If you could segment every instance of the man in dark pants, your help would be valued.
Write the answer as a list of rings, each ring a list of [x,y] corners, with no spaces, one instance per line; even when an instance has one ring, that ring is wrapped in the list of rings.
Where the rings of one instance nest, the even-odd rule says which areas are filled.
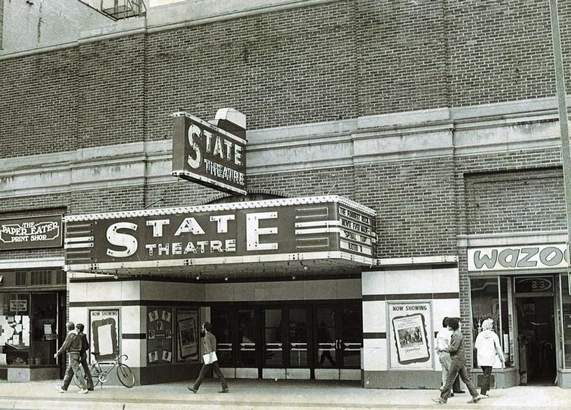
[[[440,398],[433,400],[439,404],[445,404],[450,396],[453,383],[458,375],[466,385],[473,398],[468,402],[477,403],[482,397],[478,393],[475,387],[472,383],[468,375],[465,365],[465,356],[463,344],[463,336],[459,329],[459,320],[456,318],[449,318],[448,323],[449,328],[452,332],[450,340],[450,344],[448,350],[451,360],[451,364],[446,383],[442,388]]]
[[[442,329],[437,333],[436,340],[436,349],[442,368],[442,376],[441,389],[446,383],[446,382],[451,363],[451,359],[448,350],[450,342],[451,331],[449,330],[448,325],[449,317],[444,317],[442,324]],[[453,387],[453,391],[449,397],[454,397],[454,393],[465,393],[461,390],[460,385],[459,378],[457,377],[454,382]]]
[[[202,354],[204,363],[197,378],[192,387],[187,388],[194,393],[197,393],[199,388],[209,369],[212,368],[214,373],[219,379],[221,381],[222,389],[219,393],[225,393],[229,391],[228,386],[218,364],[217,358],[215,357],[216,349],[216,337],[211,333],[212,327],[208,321],[202,324],[201,332],[202,340]]]
[[[62,387],[58,386],[57,389],[61,394],[67,390],[75,373],[78,374],[80,367],[80,353],[82,345],[81,339],[76,332],[75,326],[72,322],[68,322],[66,326],[68,333],[64,342],[59,350],[54,354],[54,358],[57,358],[62,353],[67,352],[68,354],[69,361]],[[85,382],[82,377],[77,378],[80,385],[80,389],[79,393],[83,394],[88,393]]]
[[[80,362],[83,369],[87,384],[87,389],[92,392],[94,389],[92,377],[89,368],[87,361],[87,352],[90,346],[87,337],[83,332],[84,330],[84,326],[82,323],[78,323],[76,326],[77,331],[82,343],[82,347],[80,353]]]

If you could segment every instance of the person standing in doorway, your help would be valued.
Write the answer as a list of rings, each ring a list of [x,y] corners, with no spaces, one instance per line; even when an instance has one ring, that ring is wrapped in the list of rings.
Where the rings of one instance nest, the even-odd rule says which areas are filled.
[[[463,342],[463,336],[459,329],[459,319],[455,318],[449,318],[448,323],[449,330],[452,332],[448,351],[451,358],[451,365],[445,385],[442,387],[440,397],[433,400],[439,404],[446,404],[451,392],[453,383],[458,375],[466,385],[472,397],[472,399],[468,402],[477,403],[484,396],[479,395],[468,374],[465,364],[465,356]]]
[[[68,356],[69,362],[63,382],[63,386],[58,386],[57,389],[60,393],[64,393],[68,388],[74,375],[75,374],[79,374],[80,364],[80,353],[82,345],[81,340],[75,328],[75,324],[69,321],[66,325],[68,333],[64,342],[59,350],[54,354],[54,358],[56,358],[63,353],[67,352]],[[80,385],[80,389],[79,393],[83,394],[88,393],[84,378],[78,377],[78,381]]]
[[[436,334],[436,351],[438,355],[442,370],[441,379],[441,389],[446,383],[447,378],[451,365],[451,359],[448,350],[450,342],[451,332],[448,328],[449,317],[445,317],[442,322],[442,329]],[[465,393],[460,388],[460,384],[457,376],[453,384],[453,390],[450,396],[453,397],[455,393]]]
[[[478,366],[483,370],[483,383],[480,394],[485,397],[488,397],[488,392],[490,389],[490,385],[492,369],[498,358],[502,365],[505,361],[504,357],[498,336],[493,330],[494,323],[493,319],[486,319],[482,324],[482,330],[478,335],[475,342],[475,347],[477,350],[477,360]]]
[[[76,326],[77,331],[82,343],[80,354],[80,361],[86,380],[87,388],[90,392],[94,390],[93,382],[92,378],[87,361],[87,352],[90,346],[87,337],[84,332],[84,326],[82,323],[78,323]]]
[[[212,368],[214,373],[220,380],[222,387],[221,393],[227,393],[229,389],[225,379],[219,367],[216,352],[216,339],[212,332],[212,325],[208,322],[204,322],[201,327],[202,347],[202,352],[203,364],[198,377],[192,386],[187,388],[191,391],[196,394],[209,369]]]

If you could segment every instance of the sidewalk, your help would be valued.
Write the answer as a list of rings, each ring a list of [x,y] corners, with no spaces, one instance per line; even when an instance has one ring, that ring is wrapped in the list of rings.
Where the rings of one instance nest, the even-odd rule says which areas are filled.
[[[187,383],[174,383],[146,386],[137,386],[131,389],[113,386],[107,386],[85,395],[77,394],[77,387],[71,387],[68,393],[58,393],[55,389],[56,381],[22,383],[0,383],[0,409],[85,409],[128,410],[154,409],[161,410],[202,409],[341,409],[417,409],[421,408],[470,409],[478,408],[515,409],[547,408],[552,409],[571,409],[571,390],[564,390],[557,387],[518,387],[491,391],[491,397],[476,404],[467,404],[470,395],[462,394],[450,399],[447,405],[439,406],[430,400],[438,395],[437,390],[387,390],[365,389],[354,383],[334,382],[314,382],[239,380],[230,380],[230,394],[218,394],[219,384],[212,381],[205,383],[196,395],[186,389]]]

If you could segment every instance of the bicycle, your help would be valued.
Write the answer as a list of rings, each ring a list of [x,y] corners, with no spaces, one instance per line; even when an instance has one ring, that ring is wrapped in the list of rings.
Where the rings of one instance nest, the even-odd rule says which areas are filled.
[[[122,355],[118,355],[115,359],[110,362],[106,362],[102,364],[97,361],[95,352],[92,352],[94,362],[89,366],[94,388],[98,385],[104,386],[103,385],[108,379],[109,374],[115,369],[116,369],[117,378],[124,387],[130,388],[134,386],[135,382],[135,377],[130,367],[122,362],[128,360],[128,356],[124,354]],[[74,377],[74,383],[79,387],[81,387],[76,377]],[[86,379],[88,378],[83,374],[82,376]]]

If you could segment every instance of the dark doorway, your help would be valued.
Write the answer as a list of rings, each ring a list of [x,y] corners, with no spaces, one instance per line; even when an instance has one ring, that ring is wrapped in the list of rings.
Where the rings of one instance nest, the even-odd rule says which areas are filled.
[[[555,330],[553,296],[536,296],[532,297],[517,297],[518,325],[518,336],[520,361],[521,384],[546,385],[552,385],[556,377]]]
[[[315,379],[348,380],[355,371],[360,369],[362,341],[362,317],[360,301],[338,301],[326,303],[289,302],[250,304],[246,303],[218,304],[212,307],[211,318],[218,345],[217,351],[220,365],[223,369],[235,369],[235,377],[260,378]]]

